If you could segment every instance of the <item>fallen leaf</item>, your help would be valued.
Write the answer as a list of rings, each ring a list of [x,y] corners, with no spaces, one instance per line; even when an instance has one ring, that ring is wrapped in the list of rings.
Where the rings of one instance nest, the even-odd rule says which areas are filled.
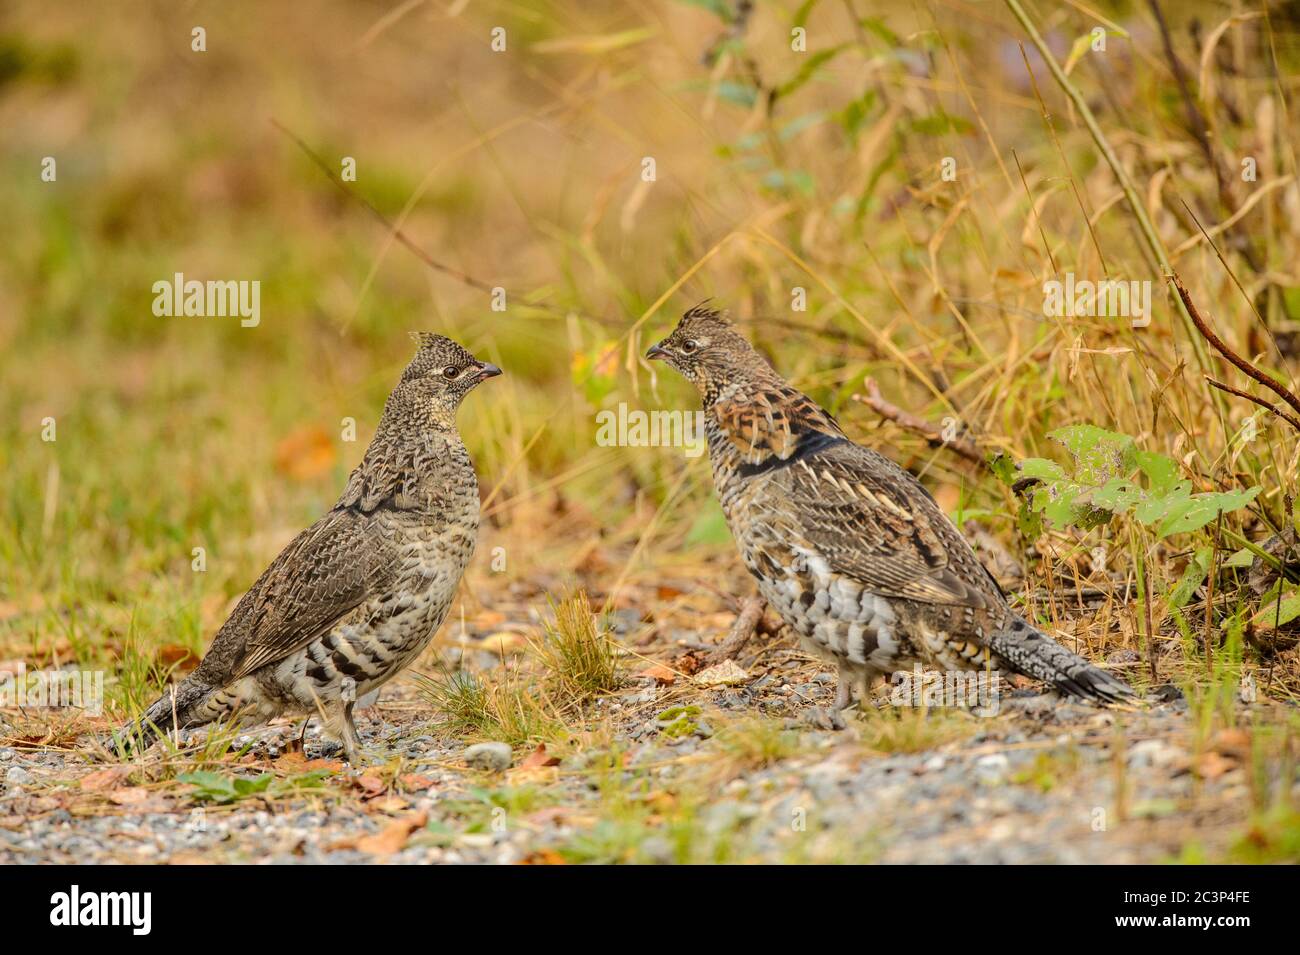
[[[400,776],[399,781],[404,789],[411,792],[428,789],[435,785],[435,780],[420,774],[408,773]]]
[[[1214,751],[1207,751],[1197,758],[1194,765],[1197,775],[1206,780],[1213,780],[1236,768],[1238,764],[1236,760],[1224,756]]]
[[[671,685],[677,680],[677,673],[673,670],[662,664],[653,664],[638,672],[638,676],[651,678],[657,683],[661,685]]]
[[[108,793],[109,800],[115,804],[123,806],[139,806],[153,799],[155,793],[144,787],[127,787]]]
[[[99,792],[117,788],[132,772],[131,767],[119,766],[105,768],[91,773],[81,778],[79,785],[82,790],[88,792]]]
[[[395,820],[377,834],[364,836],[357,839],[355,845],[358,850],[375,855],[389,855],[401,850],[405,845],[412,832],[427,825],[427,812],[421,811]]]
[[[287,435],[277,443],[274,454],[275,466],[279,472],[295,480],[306,481],[326,473],[333,467],[337,454],[331,436],[319,426],[314,425],[301,428]]]
[[[1250,757],[1251,747],[1251,738],[1248,732],[1239,728],[1222,729],[1210,741],[1210,749],[1223,755],[1242,761]]]
[[[343,761],[317,758],[317,759],[307,760],[302,767],[303,771],[309,772],[318,771],[327,771],[333,773],[341,773],[344,769]]]
[[[366,805],[367,811],[375,811],[395,814],[409,808],[410,804],[404,799],[399,796],[392,794],[370,800]]]
[[[733,686],[743,684],[751,679],[750,675],[742,668],[732,660],[726,660],[696,674],[693,678],[695,682],[703,686]]]
[[[177,644],[168,644],[161,647],[158,652],[158,661],[165,666],[173,666],[177,669],[183,671],[192,669],[200,663],[200,657],[187,647]]]
[[[306,757],[302,750],[298,749],[289,749],[280,755],[275,761],[277,767],[285,771],[297,772],[302,770],[306,762]]]
[[[692,652],[687,652],[677,657],[672,661],[677,670],[689,676],[695,674],[704,668],[704,660],[699,654]]]
[[[519,865],[566,865],[567,861],[557,851],[550,849],[542,849],[532,853],[520,860]]]
[[[539,743],[536,748],[521,762],[519,768],[525,769],[556,766],[561,762],[560,758],[554,756],[548,753],[544,743]]]
[[[354,784],[365,792],[373,796],[384,792],[386,788],[386,784],[379,777],[369,774],[364,774],[354,779]]]

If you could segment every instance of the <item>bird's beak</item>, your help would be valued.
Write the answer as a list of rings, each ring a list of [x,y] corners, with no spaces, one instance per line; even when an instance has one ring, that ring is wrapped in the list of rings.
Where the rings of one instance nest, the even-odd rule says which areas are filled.
[[[495,365],[490,363],[483,363],[478,372],[478,379],[483,380],[499,376],[503,374],[502,369]]]
[[[645,356],[648,360],[666,360],[668,353],[663,347],[663,343],[661,342],[648,349]]]

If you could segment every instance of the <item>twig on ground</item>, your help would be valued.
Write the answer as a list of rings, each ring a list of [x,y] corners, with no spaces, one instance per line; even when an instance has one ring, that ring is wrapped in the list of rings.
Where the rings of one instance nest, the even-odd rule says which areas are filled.
[[[712,660],[720,662],[729,659],[733,659],[757,632],[762,622],[766,604],[761,596],[750,596],[743,601],[738,615],[726,639],[714,649],[711,655]]]
[[[899,408],[884,398],[873,379],[864,380],[865,395],[854,393],[851,399],[866,405],[883,417],[896,423],[905,429],[922,435],[932,447],[945,447],[967,460],[984,465],[984,456],[976,445],[968,439],[956,436],[946,441],[941,428],[916,415]]]

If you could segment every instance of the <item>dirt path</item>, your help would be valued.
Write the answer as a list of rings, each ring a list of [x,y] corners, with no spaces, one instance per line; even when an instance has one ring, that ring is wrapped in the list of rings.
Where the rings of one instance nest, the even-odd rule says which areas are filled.
[[[1252,760],[1249,731],[1223,730],[1197,747],[1182,699],[1130,712],[1101,711],[1044,695],[1004,698],[999,716],[982,719],[960,711],[872,712],[838,733],[814,728],[815,706],[831,692],[826,676],[779,654],[768,673],[742,686],[701,690],[634,678],[570,739],[533,750],[515,748],[508,771],[469,768],[464,740],[429,725],[435,714],[408,684],[362,716],[361,729],[374,763],[359,770],[315,756],[317,741],[309,732],[306,753],[294,752],[295,725],[272,726],[245,738],[247,753],[200,768],[193,754],[169,761],[156,750],[132,764],[94,764],[72,751],[29,745],[0,747],[0,863],[99,862],[528,862],[877,861],[895,863],[1125,863],[1237,854],[1259,789],[1279,783]]]

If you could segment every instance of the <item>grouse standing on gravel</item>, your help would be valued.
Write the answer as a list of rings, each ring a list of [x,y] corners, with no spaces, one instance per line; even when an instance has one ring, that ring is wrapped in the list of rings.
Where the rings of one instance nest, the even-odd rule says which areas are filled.
[[[151,743],[159,731],[202,725],[235,714],[260,722],[282,714],[322,716],[326,737],[341,744],[348,760],[357,762],[360,742],[351,712],[357,699],[389,680],[417,658],[443,622],[476,543],[480,506],[477,477],[454,421],[461,400],[481,382],[502,372],[441,335],[418,333],[419,349],[387,401],[375,436],[334,507],[286,547],[238,603],[195,671],[151,706],[134,729],[135,743]]]
[[[828,413],[785,381],[716,310],[699,305],[689,310],[669,336],[648,350],[647,358],[664,360],[696,385],[701,397],[714,480],[729,527],[764,598],[799,636],[804,648],[838,667],[837,712],[848,705],[855,686],[863,699],[874,676],[922,665],[947,670],[1007,670],[1048,682],[1067,695],[1104,703],[1132,696],[1131,688],[1048,638],[1010,608],[1001,590],[957,530],[918,480],[880,454],[851,442]]]

